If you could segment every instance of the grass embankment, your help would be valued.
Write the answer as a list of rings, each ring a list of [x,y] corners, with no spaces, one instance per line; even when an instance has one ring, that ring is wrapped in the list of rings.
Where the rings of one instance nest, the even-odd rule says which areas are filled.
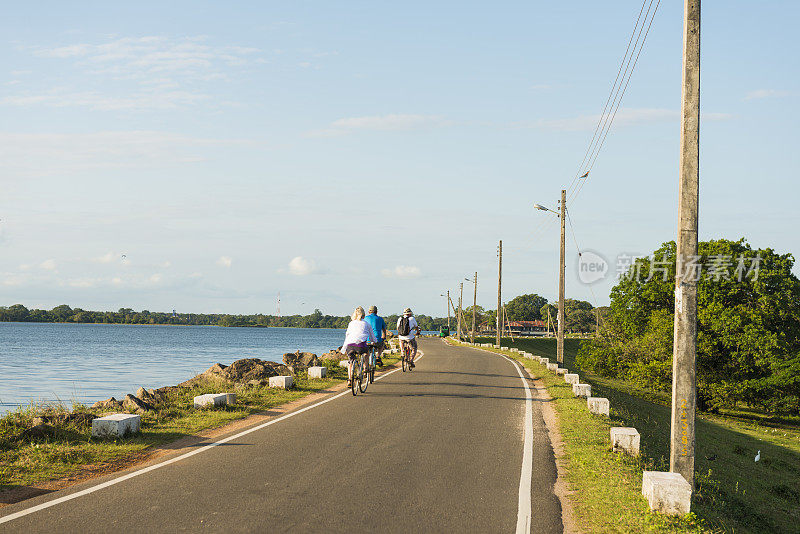
[[[0,419],[0,493],[82,473],[102,473],[114,470],[144,458],[152,449],[205,430],[213,429],[326,389],[346,380],[347,370],[338,366],[338,362],[322,361],[329,371],[326,379],[308,379],[306,371],[295,375],[295,386],[289,390],[274,389],[266,386],[227,389],[237,393],[237,403],[233,406],[198,410],[193,407],[193,398],[199,394],[220,392],[219,382],[198,384],[190,388],[180,388],[141,417],[141,434],[115,440],[95,439],[91,437],[91,424],[80,418],[54,423],[46,435],[36,437],[26,436],[24,432],[34,426],[36,417],[48,416],[50,420],[63,420],[68,413],[63,407],[45,406],[33,406],[7,414]],[[75,405],[70,413],[96,413],[84,406]],[[391,366],[399,360],[395,357],[383,357],[385,366]],[[5,502],[0,494],[0,504]]]
[[[547,388],[560,419],[560,430],[565,445],[568,482],[576,492],[571,498],[582,529],[587,532],[800,532],[800,427],[784,420],[759,418],[747,419],[700,414],[697,419],[696,485],[691,514],[681,518],[671,518],[650,512],[641,490],[642,470],[669,470],[670,394],[642,390],[620,381],[606,379],[580,372],[575,365],[575,356],[581,340],[566,339],[564,366],[592,384],[592,395],[609,398],[612,413],[609,419],[588,413],[585,400],[574,399],[570,386],[535,362],[515,355]],[[610,426],[634,426],[641,434],[641,457],[633,458],[611,452],[609,434]],[[502,343],[555,360],[555,339],[522,339]],[[753,459],[760,449],[762,458],[757,464]]]

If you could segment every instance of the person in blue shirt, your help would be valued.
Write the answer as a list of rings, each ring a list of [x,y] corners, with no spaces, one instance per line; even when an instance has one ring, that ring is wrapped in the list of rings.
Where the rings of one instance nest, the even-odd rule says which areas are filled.
[[[382,366],[383,364],[381,357],[387,333],[386,323],[383,318],[377,315],[377,307],[373,305],[374,306],[370,306],[368,315],[363,319],[371,326],[376,339],[375,347],[376,353],[376,364]]]

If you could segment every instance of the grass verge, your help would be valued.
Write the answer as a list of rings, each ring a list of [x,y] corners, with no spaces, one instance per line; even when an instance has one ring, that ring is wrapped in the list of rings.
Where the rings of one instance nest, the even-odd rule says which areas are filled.
[[[181,388],[163,402],[156,405],[156,410],[142,414],[142,430],[140,434],[116,440],[103,440],[92,438],[89,418],[74,417],[74,414],[95,414],[86,406],[76,405],[69,411],[59,406],[33,406],[12,412],[0,418],[0,503],[7,502],[2,499],[3,493],[86,472],[102,473],[112,471],[142,459],[155,448],[203,431],[218,428],[230,423],[329,388],[346,380],[347,370],[338,366],[338,362],[324,361],[322,365],[328,367],[328,377],[324,379],[308,379],[305,372],[295,375],[295,386],[289,390],[273,389],[265,386],[235,389],[238,403],[230,407],[198,410],[193,407],[193,396],[220,391],[220,383],[201,383],[189,388]],[[36,418],[43,416],[63,422],[51,425],[45,434],[29,435]],[[399,359],[395,357],[383,357],[385,367],[394,365]],[[229,391],[235,391],[231,384]]]
[[[566,452],[565,464],[569,483],[575,494],[571,497],[580,526],[584,532],[800,532],[800,427],[782,422],[764,423],[762,419],[747,420],[700,414],[697,420],[696,492],[693,497],[692,513],[684,517],[672,518],[651,512],[641,494],[642,470],[669,470],[670,396],[636,388],[627,383],[580,373],[592,386],[592,395],[610,398],[611,413],[610,419],[588,413],[585,400],[574,399],[570,386],[535,362],[511,353],[504,353],[519,361],[546,386],[560,420],[560,429]],[[641,435],[641,457],[633,458],[611,452],[609,434],[610,426],[629,426],[637,428]],[[555,357],[555,339],[523,339],[512,342],[505,340],[503,344],[546,357]],[[566,339],[564,367],[576,372],[574,360],[580,341]],[[760,449],[762,458],[757,464],[753,459]]]

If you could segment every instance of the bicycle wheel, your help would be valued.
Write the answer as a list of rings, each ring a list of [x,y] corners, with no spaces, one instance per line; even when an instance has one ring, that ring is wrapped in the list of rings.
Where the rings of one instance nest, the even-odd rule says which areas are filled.
[[[374,348],[373,348],[370,354],[369,379],[370,383],[374,383],[375,371],[377,365],[376,360],[376,352]]]
[[[359,381],[358,372],[358,365],[353,364],[353,369],[351,377],[351,387],[352,395],[355,396],[357,395],[359,388],[358,379]]]
[[[361,393],[365,393],[367,389],[370,382],[369,378],[368,363],[369,354],[362,357],[360,366],[360,370],[359,374],[361,378],[359,384]]]
[[[405,349],[403,349],[401,353],[401,359],[402,371],[405,372],[410,369],[407,362]]]

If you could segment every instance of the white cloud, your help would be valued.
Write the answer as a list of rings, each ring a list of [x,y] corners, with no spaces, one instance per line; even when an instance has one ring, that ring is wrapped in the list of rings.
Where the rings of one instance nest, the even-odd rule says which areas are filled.
[[[216,264],[226,268],[230,268],[232,265],[233,261],[231,257],[226,256],[222,256],[217,260]]]
[[[303,276],[311,274],[317,271],[317,265],[313,260],[309,260],[299,256],[297,256],[290,261],[288,265],[290,274],[298,276]]]
[[[101,256],[93,258],[93,261],[100,263],[109,263],[115,260],[118,256],[118,255],[113,252],[109,252]]]
[[[676,121],[681,117],[678,110],[659,108],[620,108],[614,117],[613,127],[620,127],[664,121]],[[564,119],[541,120],[531,123],[518,123],[517,126],[524,127],[533,127],[561,131],[593,131],[602,117],[598,115],[585,115]],[[705,121],[725,120],[731,118],[731,114],[723,113],[702,113],[701,118]]]
[[[744,99],[749,100],[771,98],[778,98],[788,96],[790,95],[790,92],[781,90],[769,89],[758,89],[747,93]]]
[[[391,269],[383,269],[381,272],[384,277],[391,278],[399,278],[403,279],[410,278],[415,278],[421,276],[421,272],[419,268],[415,266],[409,266],[399,265]]]
[[[161,282],[163,278],[161,274],[157,273],[152,275],[148,278],[148,282],[149,282],[153,284],[157,284]]]
[[[325,129],[309,132],[309,136],[328,136],[343,135],[359,131],[407,131],[451,126],[454,122],[438,115],[402,114],[386,114],[388,115],[354,117],[340,119],[333,122]]]
[[[247,69],[257,61],[260,50],[252,47],[211,45],[202,37],[171,38],[160,36],[147,36],[135,38],[118,38],[98,43],[82,43],[51,47],[26,47],[34,56],[69,63],[72,70],[81,74],[89,87],[105,85],[92,82],[93,77],[103,82],[116,84],[115,92],[98,90],[84,91],[54,90],[16,94],[0,99],[0,104],[19,106],[43,105],[54,107],[74,106],[102,110],[141,109],[164,109],[197,105],[208,101],[210,97],[199,87],[210,82],[229,79],[226,71]]]
[[[52,259],[48,259],[44,261],[39,265],[41,269],[52,271],[56,269],[56,262]]]
[[[166,132],[144,131],[108,131],[82,134],[30,133],[0,133],[0,157],[6,169],[29,174],[39,175],[113,168],[151,168],[171,164],[177,165],[195,163],[204,159],[203,151],[210,147],[248,144],[248,141],[198,138]]]

